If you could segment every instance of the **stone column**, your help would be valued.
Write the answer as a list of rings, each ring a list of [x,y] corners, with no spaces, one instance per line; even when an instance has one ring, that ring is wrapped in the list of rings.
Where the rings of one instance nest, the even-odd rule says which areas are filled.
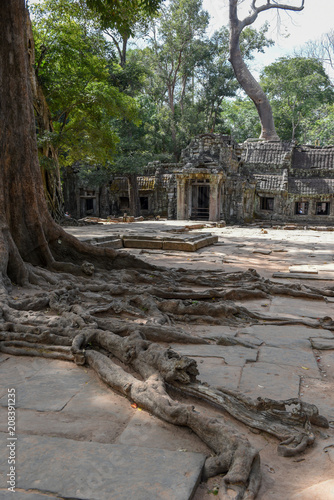
[[[209,220],[214,222],[220,220],[219,194],[219,180],[220,180],[218,175],[213,175],[211,176],[210,177],[210,191],[209,214]]]
[[[186,210],[185,196],[186,186],[186,180],[183,178],[177,178],[177,220],[185,220],[186,218],[185,210]]]

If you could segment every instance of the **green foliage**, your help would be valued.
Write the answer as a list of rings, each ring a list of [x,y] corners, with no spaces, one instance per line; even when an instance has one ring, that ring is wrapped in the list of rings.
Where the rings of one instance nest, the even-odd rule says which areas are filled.
[[[177,157],[181,150],[194,135],[205,132],[219,132],[226,131],[225,119],[222,115],[225,99],[236,96],[239,87],[229,60],[229,30],[224,26],[210,38],[207,36],[208,18],[207,12],[202,10],[202,0],[172,0],[162,11],[160,17],[153,23],[152,34],[148,47],[137,52],[137,59],[148,69],[145,90],[158,107],[156,115],[160,131],[165,137],[161,144]],[[246,59],[251,60],[256,52],[263,52],[265,48],[274,43],[265,37],[269,27],[265,26],[258,31],[252,28],[245,29],[241,36],[241,49]]]
[[[160,6],[162,0],[87,0],[88,7],[94,11],[99,18],[102,28],[116,28],[119,33],[129,36],[133,34],[134,25],[141,20],[156,14]]]
[[[308,120],[313,118],[314,111],[324,104],[329,104],[333,102],[333,90],[330,80],[323,67],[320,61],[312,58],[294,57],[296,58],[282,58],[264,69],[261,78],[261,84],[268,96],[272,105],[275,122],[278,133],[282,140],[288,140],[295,139],[301,141],[305,140],[305,134]]]
[[[63,166],[70,165],[78,160],[96,164],[103,164],[115,151],[118,138],[115,128],[112,123],[115,118],[133,120],[139,123],[136,102],[130,97],[111,84],[111,71],[117,66],[114,62],[112,48],[91,18],[87,9],[78,9],[78,3],[70,0],[46,0],[34,7],[33,25],[36,49],[36,72],[52,115],[55,134],[40,138],[41,141],[51,140],[58,150],[60,161]],[[116,69],[121,73],[121,67]]]
[[[219,128],[221,133],[231,134],[237,142],[243,142],[250,138],[255,138],[259,136],[261,127],[256,109],[253,103],[250,99],[246,98],[245,99],[237,98],[237,99],[225,101],[221,115],[221,124]]]
[[[169,161],[177,159],[180,152],[194,135],[209,131],[232,134],[238,142],[259,135],[261,127],[252,101],[238,97],[238,87],[229,59],[229,32],[225,26],[208,38],[207,32],[209,17],[202,7],[202,0],[171,0],[165,4],[157,0],[44,0],[34,7],[34,32],[36,43],[36,71],[52,114],[54,133],[46,132],[39,137],[39,145],[52,144],[56,146],[63,167],[78,162],[85,165],[81,175],[90,182],[94,177],[101,182],[113,173],[141,173],[143,167],[150,161],[159,158]],[[296,58],[280,60],[265,69],[262,82],[272,102],[278,130],[282,139],[288,139],[293,136],[309,140],[329,141],[333,136],[330,125],[333,114],[331,85],[321,65],[313,59]],[[262,52],[273,43],[267,36],[267,25],[258,30],[248,27],[241,32],[240,47],[245,60],[252,60],[257,52]],[[128,38],[147,32],[150,27],[150,35],[144,48],[128,48]],[[154,19],[160,6],[160,15]],[[322,129],[326,124],[328,135]]]
[[[307,143],[322,146],[334,145],[334,104],[323,104],[316,109],[312,110],[307,119],[302,122],[303,136],[302,143]]]

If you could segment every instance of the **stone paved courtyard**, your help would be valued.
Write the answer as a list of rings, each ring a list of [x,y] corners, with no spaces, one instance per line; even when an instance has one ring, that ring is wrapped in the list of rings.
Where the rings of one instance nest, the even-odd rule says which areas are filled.
[[[1,353],[0,358],[0,429],[1,449],[5,451],[7,440],[7,388],[16,388],[17,408],[17,490],[13,497],[22,500],[40,500],[44,498],[101,500],[150,499],[201,500],[217,498],[212,492],[219,483],[219,477],[200,483],[201,470],[208,449],[189,429],[177,428],[160,420],[139,408],[133,408],[127,399],[111,391],[86,367],[79,367],[70,362],[8,355]],[[330,424],[328,429],[317,428],[315,445],[297,457],[285,458],[277,455],[277,439],[256,431],[251,432],[243,425],[226,416],[261,452],[263,479],[258,498],[262,500],[334,500],[334,336],[332,331],[311,326],[318,317],[334,316],[334,299],[311,301],[299,298],[276,296],[272,298],[238,302],[252,311],[279,317],[307,318],[310,326],[296,325],[284,326],[266,325],[242,327],[194,325],[185,325],[189,333],[224,343],[224,337],[232,337],[243,343],[231,346],[170,344],[178,352],[194,358],[197,362],[201,381],[216,387],[222,386],[239,391],[254,399],[259,396],[277,399],[298,398],[317,405]],[[219,238],[216,243],[193,252],[138,248],[124,248],[120,251],[130,252],[158,265],[198,269],[219,269],[228,272],[253,268],[263,276],[279,282],[298,282],[317,287],[334,286],[334,231],[275,229],[268,227],[215,227],[209,224],[195,232],[211,233]],[[145,221],[131,224],[110,224],[68,228],[70,232],[81,239],[100,239],[121,234],[151,233],[153,237],[166,230],[178,230],[190,223],[170,221]],[[0,485],[0,498],[8,499],[13,493],[6,491],[7,453],[0,453],[0,470],[4,480]]]

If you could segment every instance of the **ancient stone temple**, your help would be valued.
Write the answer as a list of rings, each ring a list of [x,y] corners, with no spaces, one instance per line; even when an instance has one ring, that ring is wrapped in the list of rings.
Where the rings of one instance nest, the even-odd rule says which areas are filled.
[[[148,165],[144,175],[138,177],[138,184],[142,215],[147,216],[164,216],[170,219],[219,221],[224,220],[228,223],[239,223],[250,222],[255,219],[330,224],[334,219],[334,147],[318,147],[307,145],[299,146],[289,142],[270,142],[251,140],[241,144],[236,144],[230,136],[215,134],[204,134],[194,138],[182,152],[179,164],[170,164],[155,162]],[[128,184],[126,177],[117,177],[112,180],[108,186],[98,187],[75,185],[76,196],[71,198],[71,211],[76,218],[91,215],[103,217],[120,214],[129,210]]]

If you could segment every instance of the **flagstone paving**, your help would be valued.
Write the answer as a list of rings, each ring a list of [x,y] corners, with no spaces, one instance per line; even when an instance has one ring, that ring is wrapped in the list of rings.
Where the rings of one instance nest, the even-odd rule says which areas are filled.
[[[188,429],[172,426],[137,408],[131,408],[131,402],[108,389],[89,368],[77,366],[70,362],[0,354],[0,428],[1,450],[5,450],[8,436],[7,417],[7,388],[15,387],[17,398],[18,475],[16,496],[7,490],[5,481],[0,482],[0,499],[34,500],[70,498],[74,500],[150,500],[154,499],[183,500],[209,500],[214,497],[208,492],[218,479],[199,484],[205,456],[211,451]],[[249,432],[241,423],[233,423],[261,452],[263,482],[258,496],[258,500],[333,500],[334,454],[334,362],[333,333],[328,330],[298,325],[250,325],[246,327],[210,326],[197,324],[184,327],[188,333],[223,342],[225,338],[243,341],[246,345],[188,345],[172,344],[173,349],[196,360],[199,372],[198,379],[213,386],[242,391],[250,398],[265,397],[276,399],[298,398],[316,404],[321,412],[330,422],[330,428],[317,431],[315,445],[298,459],[279,457],[276,452],[277,441],[269,436]],[[327,232],[268,230],[265,235],[259,228],[223,228],[205,227],[202,232],[211,232],[219,237],[219,243],[193,253],[153,250],[123,249],[159,265],[178,266],[194,269],[223,269],[228,272],[256,268],[261,275],[270,278],[276,271],[288,273],[291,266],[311,266],[317,268],[319,281],[308,281],[311,286],[334,286],[331,282],[320,280],[329,267],[334,240],[334,233]],[[333,299],[314,301],[291,297],[274,298],[240,302],[245,307],[264,316],[307,318],[311,325],[321,316],[334,316]],[[125,224],[72,228],[67,229],[83,239],[105,237],[110,234],[139,231],[141,227],[146,232],[181,228],[183,222],[145,222],[133,225]],[[1,478],[5,478],[8,468],[6,453],[0,451]],[[281,283],[299,282],[294,279],[280,279],[274,280]]]

